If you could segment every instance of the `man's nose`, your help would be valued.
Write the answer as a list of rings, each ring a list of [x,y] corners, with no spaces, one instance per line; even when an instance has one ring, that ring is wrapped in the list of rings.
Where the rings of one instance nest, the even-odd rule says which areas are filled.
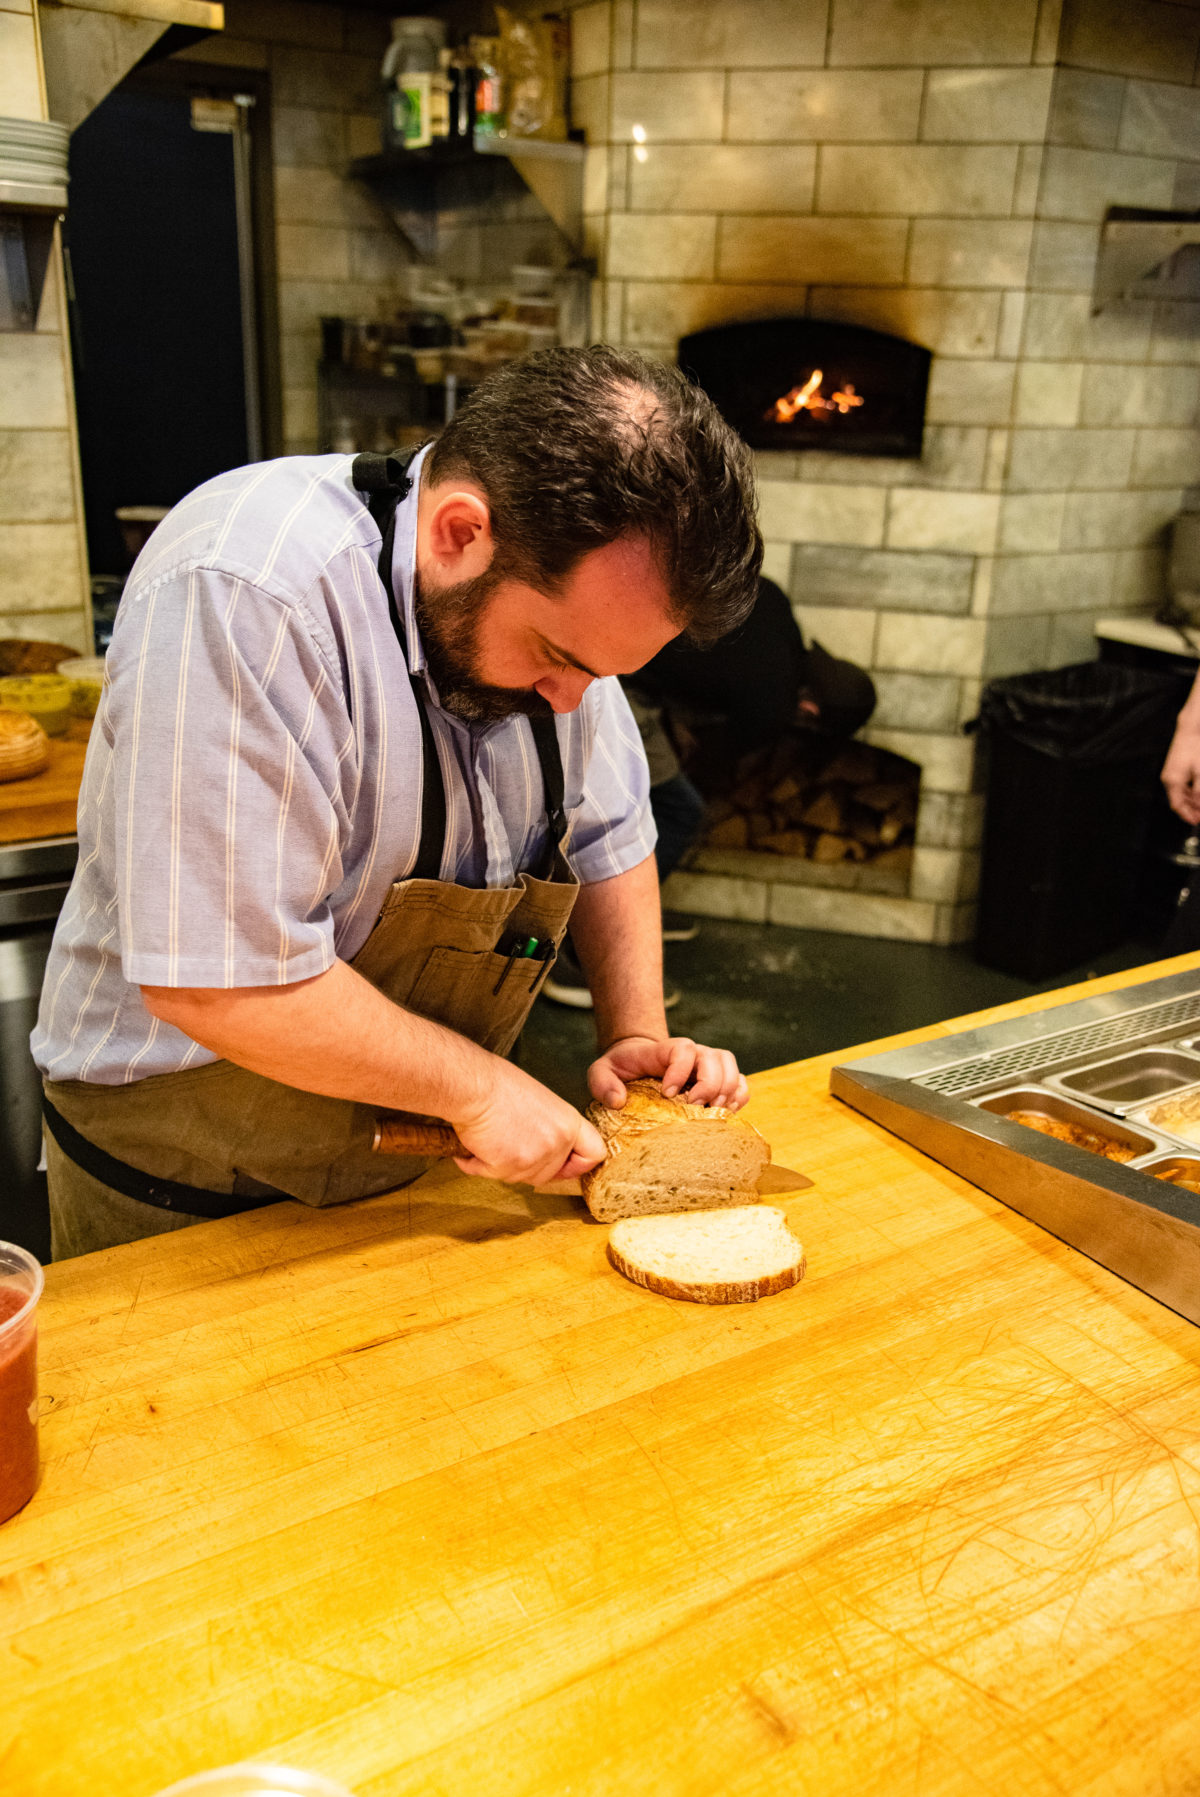
[[[579,672],[571,671],[544,677],[534,683],[534,689],[551,707],[555,713],[567,713],[577,709],[594,676]]]

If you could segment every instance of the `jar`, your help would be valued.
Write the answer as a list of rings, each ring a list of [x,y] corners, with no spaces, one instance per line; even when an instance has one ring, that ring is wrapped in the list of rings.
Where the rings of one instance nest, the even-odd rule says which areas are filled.
[[[426,147],[433,141],[434,85],[442,79],[440,61],[447,33],[443,20],[429,17],[406,17],[392,19],[392,40],[385,53],[381,71],[384,87],[383,139],[385,147],[415,149]]]

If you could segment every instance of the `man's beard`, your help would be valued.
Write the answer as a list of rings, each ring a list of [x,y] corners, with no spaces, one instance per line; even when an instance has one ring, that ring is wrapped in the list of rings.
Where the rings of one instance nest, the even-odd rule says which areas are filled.
[[[553,716],[553,707],[532,689],[496,687],[478,678],[480,629],[491,597],[503,574],[491,567],[485,575],[441,588],[423,586],[418,574],[413,606],[430,672],[443,709],[466,723],[490,725],[518,715]]]

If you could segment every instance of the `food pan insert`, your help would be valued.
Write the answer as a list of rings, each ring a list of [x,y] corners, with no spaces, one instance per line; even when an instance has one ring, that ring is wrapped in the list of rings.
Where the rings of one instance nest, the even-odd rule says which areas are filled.
[[[1089,1150],[1104,1158],[1123,1164],[1136,1163],[1145,1157],[1169,1152],[1173,1145],[1163,1137],[1083,1106],[1044,1086],[1024,1085],[992,1093],[972,1102],[979,1108],[1008,1119],[1020,1112],[1036,1113],[1052,1122],[1068,1126],[1119,1152],[1107,1154],[1101,1145]],[[1089,1142],[1082,1136],[1057,1138],[1072,1140],[1077,1147],[1090,1147]],[[1033,1131],[1036,1125],[1025,1125]]]
[[[835,1097],[1200,1326],[1200,1194],[1144,1171],[1144,1161],[1189,1156],[1200,1160],[1200,1143],[1187,1144],[1135,1115],[1122,1120],[1056,1092],[1046,1094],[1075,1104],[1097,1131],[1104,1125],[1165,1143],[1157,1152],[1124,1165],[1034,1131],[1009,1125],[1004,1113],[1015,1087],[1030,1090],[1046,1105],[1038,1082],[1140,1049],[1200,1038],[1200,966],[1113,991],[1092,992],[1085,998],[844,1061],[831,1069],[830,1086]],[[1150,1104],[1165,1110],[1200,1097],[1200,1082]]]
[[[1143,1162],[1140,1170],[1160,1180],[1180,1186],[1200,1194],[1200,1160],[1186,1155],[1173,1155],[1162,1159],[1153,1159]]]
[[[1144,1105],[1200,1082],[1200,1056],[1189,1053],[1174,1045],[1160,1045],[1138,1048],[1045,1078],[1050,1088],[1122,1117]]]

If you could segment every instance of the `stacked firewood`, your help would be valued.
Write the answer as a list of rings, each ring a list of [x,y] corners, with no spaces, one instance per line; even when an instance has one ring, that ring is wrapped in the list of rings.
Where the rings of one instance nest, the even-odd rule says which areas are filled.
[[[880,868],[902,865],[908,858],[917,814],[919,770],[906,760],[863,743],[851,742],[838,747],[798,733],[737,764],[731,782],[720,782],[724,790],[710,793],[702,847],[740,849],[803,858],[822,864],[869,862]]]

